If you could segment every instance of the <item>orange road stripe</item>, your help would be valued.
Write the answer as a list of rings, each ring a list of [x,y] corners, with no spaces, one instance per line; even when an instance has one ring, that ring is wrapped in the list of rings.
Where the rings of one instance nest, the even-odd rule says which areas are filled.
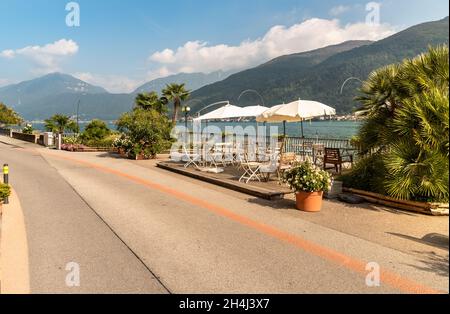
[[[231,211],[198,198],[189,195],[172,188],[113,169],[104,166],[70,157],[45,152],[45,154],[61,159],[84,165],[88,167],[119,176],[152,189],[163,192],[184,201],[208,210],[234,221],[247,226],[269,236],[291,244],[307,252],[361,274],[367,274],[365,262],[353,258],[329,248],[327,248],[270,226],[263,224],[244,216],[236,214]],[[429,294],[437,294],[442,292],[417,283],[392,272],[381,270],[381,281],[396,289],[406,293]]]

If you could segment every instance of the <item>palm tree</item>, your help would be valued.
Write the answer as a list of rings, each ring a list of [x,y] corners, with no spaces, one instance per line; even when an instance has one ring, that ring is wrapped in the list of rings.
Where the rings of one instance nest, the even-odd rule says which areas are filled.
[[[360,111],[367,118],[360,130],[359,137],[363,148],[362,154],[366,156],[374,153],[378,154],[383,163],[381,176],[385,178],[384,183],[385,190],[389,195],[400,199],[417,200],[448,201],[449,193],[449,132],[449,58],[447,45],[434,48],[430,48],[428,52],[412,59],[407,59],[400,64],[386,67],[372,73],[361,89],[362,95],[357,98],[362,104]],[[364,180],[372,180],[369,176]]]
[[[167,111],[167,105],[168,101],[166,97],[159,97],[157,93],[153,91],[149,93],[141,93],[136,96],[135,101],[135,108],[138,108],[146,110],[154,109],[160,113],[166,113]]]
[[[180,109],[181,105],[181,102],[186,100],[188,99],[190,95],[190,91],[186,90],[185,88],[185,84],[179,84],[171,83],[173,84],[168,84],[164,90],[162,92],[163,96],[167,98],[168,101],[172,101],[174,105],[174,109],[172,121],[174,125],[175,125],[178,119],[178,113]]]
[[[365,123],[361,127],[359,136],[362,140],[360,144],[360,148],[363,154],[371,153],[371,152],[383,150],[390,140],[391,136],[386,127],[386,123],[394,116],[398,103],[398,92],[395,88],[395,82],[398,78],[398,74],[400,69],[400,65],[389,65],[371,73],[360,89],[361,95],[355,98],[363,105],[356,111],[359,115],[367,118]]]
[[[45,126],[46,130],[52,132],[62,134],[64,134],[66,130],[76,132],[78,132],[78,127],[76,122],[68,116],[60,114],[55,114],[50,118],[45,120]]]

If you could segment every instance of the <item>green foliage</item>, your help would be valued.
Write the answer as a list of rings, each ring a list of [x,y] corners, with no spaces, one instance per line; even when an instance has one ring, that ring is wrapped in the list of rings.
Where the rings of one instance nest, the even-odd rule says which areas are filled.
[[[0,183],[0,204],[1,202],[1,201],[10,196],[11,192],[11,189],[9,185],[2,183]]]
[[[22,133],[27,134],[33,134],[34,130],[33,126],[31,125],[33,124],[26,124],[26,126],[22,129]]]
[[[162,114],[167,113],[167,105],[168,101],[166,97],[159,97],[157,93],[153,91],[149,93],[142,93],[137,95],[135,99],[135,108],[138,108],[146,110],[155,110]]]
[[[378,193],[382,194],[386,194],[386,189],[385,191],[384,184],[386,171],[384,163],[379,153],[376,154],[368,155],[358,160],[358,162],[354,166],[351,172],[344,174],[340,175],[336,180],[342,181],[344,186],[346,187]]]
[[[50,118],[45,120],[45,127],[47,131],[57,133],[63,134],[67,131],[78,132],[78,127],[75,121],[73,120],[68,116],[67,115],[55,114]]]
[[[364,179],[368,181],[384,176],[383,186],[378,188],[368,183],[367,189],[373,191],[382,189],[390,196],[400,199],[411,200],[448,201],[449,193],[448,161],[449,153],[449,59],[447,46],[440,46],[436,48],[430,48],[428,53],[420,55],[416,58],[404,60],[401,64],[386,67],[372,73],[361,89],[362,95],[357,99],[363,103],[360,112],[367,117],[360,131],[359,136],[363,155],[376,154],[378,167],[373,169],[365,167],[367,159],[363,158],[350,174],[358,179],[354,182],[350,182],[354,187],[363,185]]]
[[[116,134],[110,134],[110,135],[104,138],[100,139],[92,139],[84,141],[81,143],[89,147],[101,147],[103,148],[114,147],[114,144],[119,135]]]
[[[8,107],[4,104],[0,102],[0,124],[9,125],[16,125],[22,123],[22,119],[15,111]]]
[[[179,84],[171,83],[173,84],[168,84],[164,90],[162,91],[163,95],[168,101],[172,101],[174,105],[174,108],[172,122],[174,125],[178,119],[178,114],[181,106],[181,102],[187,100],[190,96],[190,91],[186,90],[185,88],[185,84]]]
[[[124,133],[127,139],[131,141],[132,145],[129,149],[128,153],[130,153],[132,157],[142,154],[148,158],[154,158],[159,153],[171,147],[171,136],[170,136],[172,125],[166,116],[155,110],[146,110],[139,108],[135,108],[133,111],[123,114],[117,122],[118,130]]]
[[[68,136],[63,138],[63,142],[64,144],[75,145],[82,144],[82,142],[80,138],[80,136],[76,135],[72,136]]]
[[[111,130],[108,127],[104,121],[99,120],[95,119],[90,122],[85,128],[83,132],[80,137],[84,144],[85,143],[90,141],[94,142],[103,140],[111,134]]]
[[[283,176],[283,182],[287,184],[290,188],[296,192],[302,191],[307,192],[314,192],[327,191],[330,189],[331,181],[331,177],[329,173],[315,166],[308,161],[299,165],[285,172]]]
[[[133,148],[133,142],[124,134],[123,134],[119,137],[117,137],[113,143],[113,147],[120,149],[122,149],[126,152],[130,152]]]

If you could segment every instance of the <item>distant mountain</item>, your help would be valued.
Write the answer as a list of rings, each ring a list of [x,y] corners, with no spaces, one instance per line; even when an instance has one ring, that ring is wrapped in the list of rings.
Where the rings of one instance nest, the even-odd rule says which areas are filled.
[[[66,74],[54,73],[39,78],[0,88],[0,101],[12,107],[27,120],[42,120],[56,113],[66,114],[72,116],[76,115],[78,100],[80,104],[80,117],[87,120],[97,118],[108,120],[113,120],[132,108],[136,94],[142,92],[156,91],[160,92],[168,83],[186,83],[187,88],[192,90],[225,78],[231,73],[218,71],[210,74],[197,73],[189,74],[183,73],[155,80],[145,84],[132,93],[128,94],[112,94],[100,87],[94,86]]]
[[[52,95],[39,99],[30,104],[23,105],[15,108],[21,116],[28,120],[42,120],[47,118],[56,113],[65,114],[71,116],[76,116],[78,100],[80,102],[79,111],[80,120],[89,120],[97,118],[104,120],[115,120],[123,113],[130,110],[133,106],[135,96],[131,94],[113,94],[109,93],[95,94],[82,94],[67,93]]]
[[[32,80],[0,88],[0,101],[15,108],[26,120],[42,120],[56,113],[76,115],[76,105],[80,100],[80,116],[84,119],[97,118],[107,120],[117,119],[122,113],[132,108],[136,93],[144,91],[161,91],[167,83],[186,83],[188,89],[194,90],[191,97],[192,112],[198,111],[202,105],[224,100],[229,100],[238,106],[253,105],[261,102],[259,97],[251,93],[244,95],[238,103],[239,94],[248,89],[256,90],[262,95],[266,106],[270,106],[300,98],[320,101],[336,108],[339,113],[349,113],[357,105],[353,100],[360,82],[350,81],[341,96],[340,91],[343,82],[350,77],[356,77],[364,81],[371,71],[385,65],[398,62],[407,57],[413,57],[426,51],[428,47],[449,42],[449,21],[448,17],[440,21],[425,23],[410,28],[378,42],[360,41],[351,41],[311,51],[279,57],[257,67],[233,74],[219,71],[209,74],[196,73],[190,74],[180,74],[152,81],[138,88],[135,92],[128,94],[112,94],[100,87],[94,86],[66,74],[56,73]]]
[[[217,71],[209,74],[199,73],[181,73],[162,78],[155,79],[137,88],[132,94],[136,94],[144,92],[155,91],[159,92],[166,87],[167,84],[174,83],[180,84],[185,83],[187,89],[193,91],[198,89],[204,86],[226,79],[232,72]]]
[[[75,94],[79,95],[84,94],[96,94],[107,93],[107,91],[100,87],[94,86],[68,75],[60,73],[52,73],[39,78],[7,86],[0,88],[0,100],[9,105],[15,107],[19,107],[23,104],[29,104],[46,97],[50,95],[65,94]]]
[[[233,103],[240,106],[250,105],[260,101],[258,97],[250,94],[237,102],[240,93],[247,89],[253,89],[257,91],[264,97],[266,107],[294,100],[300,98],[320,101],[336,108],[339,113],[350,113],[356,105],[353,99],[360,84],[357,80],[349,82],[341,96],[340,91],[343,82],[348,78],[353,76],[365,80],[370,72],[382,66],[398,62],[406,58],[413,57],[427,50],[430,45],[448,44],[449,38],[449,21],[448,17],[443,20],[421,24],[405,30],[378,42],[349,42],[316,50],[309,52],[280,57],[260,66],[233,75],[223,81],[203,87],[193,93],[191,99],[197,99],[206,104],[224,100],[229,100]],[[201,109],[196,106],[193,110]]]

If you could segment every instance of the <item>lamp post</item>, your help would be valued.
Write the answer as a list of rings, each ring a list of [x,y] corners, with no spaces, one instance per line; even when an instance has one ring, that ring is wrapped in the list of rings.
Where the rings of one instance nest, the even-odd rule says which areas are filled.
[[[79,121],[79,114],[80,104],[81,100],[78,100],[77,107],[76,121],[77,125],[77,134],[81,133],[80,132]]]
[[[184,113],[185,117],[185,126],[187,130],[188,115],[191,110],[191,108],[187,106],[183,106],[185,107],[182,107],[182,112]]]
[[[189,113],[191,110],[192,109],[188,106],[183,106],[182,109],[183,114],[184,112],[185,118],[185,127],[186,139],[187,141],[187,137],[189,133],[188,130],[188,117]]]

